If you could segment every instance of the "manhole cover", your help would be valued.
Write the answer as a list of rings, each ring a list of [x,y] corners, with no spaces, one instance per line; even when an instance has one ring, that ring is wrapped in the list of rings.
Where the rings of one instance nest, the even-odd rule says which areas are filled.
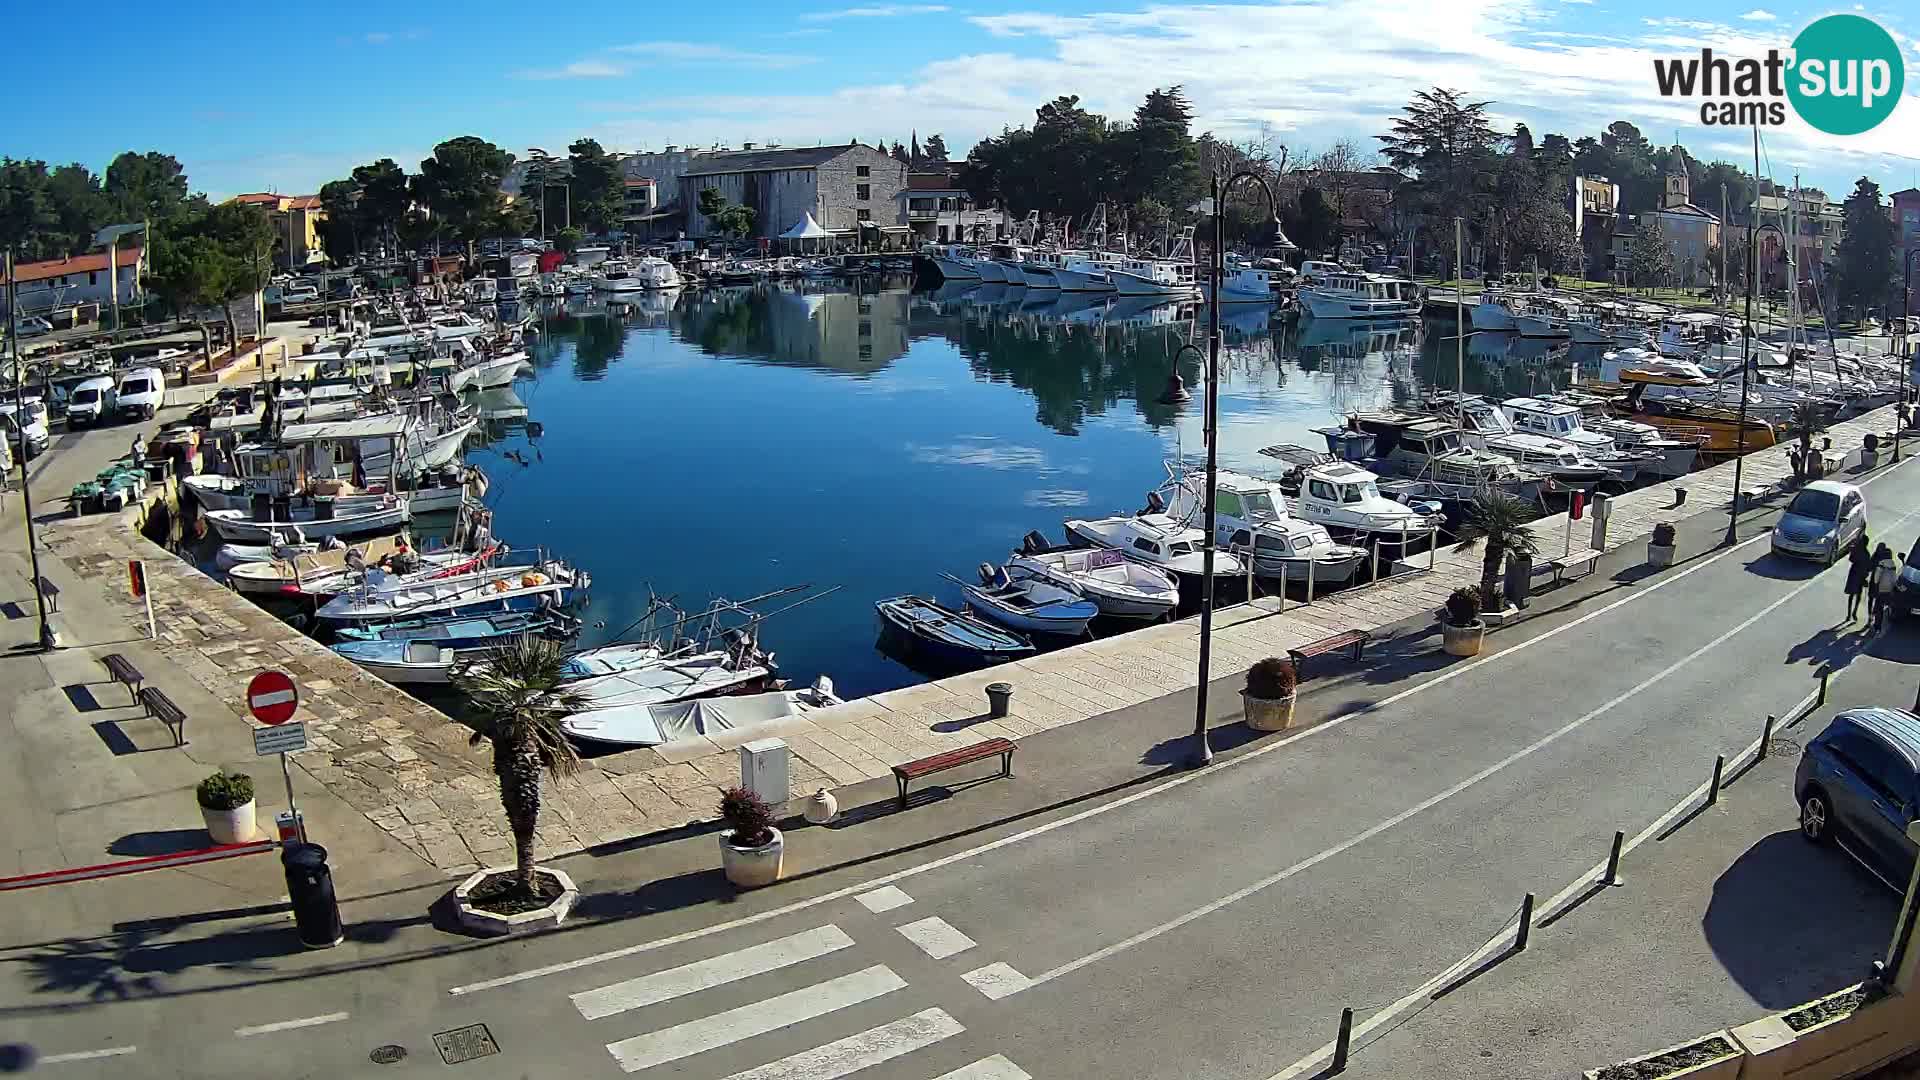
[[[473,1024],[468,1026],[436,1034],[434,1042],[444,1062],[449,1065],[458,1064],[499,1053],[499,1048],[484,1024]]]
[[[370,1052],[370,1059],[373,1063],[382,1065],[397,1063],[407,1055],[407,1051],[402,1045],[388,1044],[376,1048]]]

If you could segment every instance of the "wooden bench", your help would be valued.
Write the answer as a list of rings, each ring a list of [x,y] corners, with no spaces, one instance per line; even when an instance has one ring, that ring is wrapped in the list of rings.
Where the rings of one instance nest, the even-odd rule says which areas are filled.
[[[1371,631],[1356,629],[1351,629],[1346,631],[1292,648],[1288,652],[1299,678],[1306,678],[1306,659],[1352,647],[1353,659],[1357,662],[1362,658],[1364,649],[1371,639]]]
[[[1001,759],[1001,777],[1011,777],[1011,759],[1017,745],[1006,738],[993,738],[974,744],[893,766],[892,770],[899,787],[899,807],[904,810],[907,804],[909,781],[998,755]]]
[[[185,745],[184,728],[187,717],[184,711],[158,688],[144,688],[138,692],[138,699],[145,709],[147,715],[160,720],[171,732],[176,747]]]
[[[1569,574],[1583,565],[1586,567],[1585,573],[1578,576],[1591,575],[1597,568],[1597,561],[1601,553],[1595,550],[1590,550],[1575,552],[1549,560],[1548,565],[1552,568],[1554,581],[1557,585]]]
[[[59,604],[60,588],[44,576],[39,576],[37,580],[38,589],[40,594],[44,599],[47,609],[53,613],[59,613]]]
[[[110,680],[126,686],[130,696],[130,701],[136,700],[141,686],[144,682],[144,675],[134,664],[121,654],[114,653],[101,657],[101,661],[107,670]]]

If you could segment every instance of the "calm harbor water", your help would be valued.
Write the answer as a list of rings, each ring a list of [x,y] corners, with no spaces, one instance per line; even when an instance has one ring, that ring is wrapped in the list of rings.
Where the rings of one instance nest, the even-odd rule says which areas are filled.
[[[959,602],[943,571],[971,580],[978,563],[1001,561],[1030,529],[1060,539],[1064,518],[1135,510],[1165,478],[1163,461],[1201,455],[1200,356],[1188,351],[1179,366],[1196,400],[1178,408],[1157,403],[1182,341],[1204,345],[1205,309],[1048,297],[1039,303],[995,285],[914,293],[904,282],[861,287],[794,283],[635,297],[635,311],[609,315],[603,298],[577,298],[542,309],[534,372],[513,386],[532,423],[494,423],[491,441],[468,455],[490,473],[497,533],[523,550],[539,544],[591,571],[594,586],[582,644],[596,644],[638,619],[651,591],[694,610],[716,596],[740,598],[804,582],[840,591],[771,619],[763,634],[785,676],[801,684],[824,672],[847,697],[919,682],[922,677],[875,649],[874,600],[908,592]],[[1266,309],[1229,309],[1222,357],[1221,465],[1267,473],[1259,448],[1283,442],[1323,447],[1313,430],[1354,409],[1414,403],[1430,388],[1455,386],[1455,341],[1450,323],[1375,329],[1328,323],[1272,323]],[[1467,389],[1509,396],[1567,383],[1566,360],[1535,343],[1482,336],[1468,338]],[[513,404],[495,391],[487,405]]]

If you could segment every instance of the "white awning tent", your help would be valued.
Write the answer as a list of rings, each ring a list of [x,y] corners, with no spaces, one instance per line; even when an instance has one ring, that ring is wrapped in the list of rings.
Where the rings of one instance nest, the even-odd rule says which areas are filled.
[[[819,242],[831,239],[835,234],[821,226],[810,213],[806,213],[802,220],[781,234],[779,238],[788,242],[788,251],[793,250],[792,245],[794,241],[814,241],[817,251]]]

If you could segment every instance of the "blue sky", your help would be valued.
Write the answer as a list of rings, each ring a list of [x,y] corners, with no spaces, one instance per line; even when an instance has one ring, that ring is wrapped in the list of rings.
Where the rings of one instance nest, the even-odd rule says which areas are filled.
[[[307,193],[358,164],[389,155],[410,169],[442,138],[477,133],[517,152],[537,145],[556,151],[585,134],[618,151],[687,144],[870,142],[941,131],[957,157],[979,136],[1031,120],[1033,107],[1059,93],[1078,93],[1091,108],[1122,116],[1153,86],[1184,83],[1205,129],[1286,146],[1297,157],[1349,137],[1366,147],[1413,91],[1438,83],[1490,100],[1499,119],[1576,136],[1628,118],[1659,143],[1679,138],[1703,157],[1745,155],[1746,133],[1702,127],[1693,107],[1660,100],[1652,88],[1651,57],[1785,48],[1804,24],[1827,12],[1855,10],[1879,20],[1900,42],[1910,72],[1903,104],[1874,132],[1848,138],[1824,136],[1795,122],[1766,133],[1768,171],[1784,178],[1795,172],[1839,195],[1863,172],[1892,190],[1916,185],[1920,164],[1920,54],[1896,8],[1695,2],[1682,11],[1646,0],[1296,0],[1274,4],[1064,3],[1048,0],[967,3],[816,2],[642,5],[581,0],[550,8],[530,4],[338,1],[318,6],[116,3],[89,8],[88,23],[113,29],[87,48],[73,38],[72,11],[53,4],[14,5],[1,51],[14,88],[33,88],[8,111],[0,153],[101,167],[123,148],[176,153],[197,188],[219,196],[260,189]]]

